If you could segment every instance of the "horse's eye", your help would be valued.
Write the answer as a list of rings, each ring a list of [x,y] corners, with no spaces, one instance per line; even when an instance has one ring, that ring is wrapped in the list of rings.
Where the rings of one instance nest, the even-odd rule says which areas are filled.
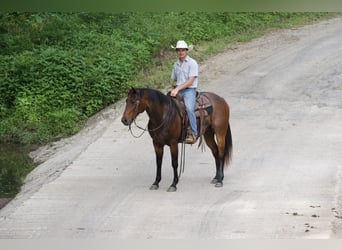
[[[130,104],[135,105],[137,102],[137,100],[130,100]]]
[[[127,105],[128,103],[133,104],[136,102],[134,100],[127,98],[126,101]]]

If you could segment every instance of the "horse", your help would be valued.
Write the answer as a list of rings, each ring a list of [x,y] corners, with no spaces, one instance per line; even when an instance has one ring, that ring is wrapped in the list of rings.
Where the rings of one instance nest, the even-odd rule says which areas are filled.
[[[180,107],[175,98],[164,94],[158,90],[147,88],[131,88],[128,93],[126,101],[126,105],[121,120],[124,125],[131,126],[137,116],[145,110],[149,118],[147,129],[152,139],[156,158],[156,179],[150,187],[151,191],[159,188],[159,184],[161,180],[161,172],[164,147],[166,144],[170,148],[173,173],[173,181],[167,191],[172,192],[176,191],[179,179],[178,172],[178,144],[184,140],[184,129]],[[211,92],[200,92],[201,95],[205,95],[210,101],[212,105],[212,111],[201,120],[197,117],[198,130],[201,137],[204,136],[205,141],[215,159],[216,170],[216,174],[211,183],[218,187],[223,187],[224,171],[224,167],[230,163],[232,156],[232,137],[229,120],[230,112],[229,106],[223,98]]]

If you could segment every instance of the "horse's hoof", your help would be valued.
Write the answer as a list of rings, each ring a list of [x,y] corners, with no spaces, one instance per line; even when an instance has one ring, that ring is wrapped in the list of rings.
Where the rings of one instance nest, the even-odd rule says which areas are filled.
[[[223,183],[221,182],[217,182],[215,185],[215,187],[219,188],[222,187],[223,187]]]
[[[211,182],[211,184],[217,184],[218,182],[218,180],[214,178]]]
[[[152,186],[151,184],[150,190],[157,190],[159,187],[159,185],[153,184]]]
[[[170,186],[167,190],[167,192],[173,192],[177,191],[177,188],[172,186]]]

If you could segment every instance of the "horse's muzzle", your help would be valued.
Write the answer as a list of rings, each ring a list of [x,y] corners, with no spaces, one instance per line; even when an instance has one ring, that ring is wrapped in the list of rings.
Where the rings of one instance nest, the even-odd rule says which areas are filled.
[[[132,121],[133,120],[130,120],[124,117],[122,117],[121,121],[124,125],[129,126],[127,125],[131,125]]]

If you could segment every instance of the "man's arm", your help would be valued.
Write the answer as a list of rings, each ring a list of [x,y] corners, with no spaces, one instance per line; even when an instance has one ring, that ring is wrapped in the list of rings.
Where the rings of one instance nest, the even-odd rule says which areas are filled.
[[[176,96],[179,91],[183,89],[187,88],[192,85],[195,79],[195,76],[190,76],[188,80],[181,84],[182,85],[174,86],[176,85],[176,81],[174,81],[173,86],[174,87],[170,94],[172,96]]]

